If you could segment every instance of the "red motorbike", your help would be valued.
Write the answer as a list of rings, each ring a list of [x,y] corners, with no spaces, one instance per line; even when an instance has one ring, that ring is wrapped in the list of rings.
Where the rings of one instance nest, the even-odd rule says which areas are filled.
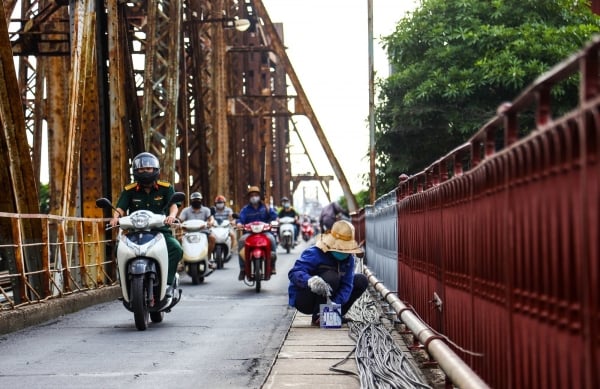
[[[314,230],[311,222],[307,221],[303,221],[301,225],[301,229],[302,237],[305,242],[307,242],[312,238],[314,234]]]
[[[247,285],[251,286],[255,286],[256,292],[260,292],[262,281],[267,281],[271,278],[272,266],[271,253],[272,249],[270,240],[266,235],[271,229],[271,224],[257,221],[243,225],[243,231],[251,234],[246,238],[244,246],[244,266]]]

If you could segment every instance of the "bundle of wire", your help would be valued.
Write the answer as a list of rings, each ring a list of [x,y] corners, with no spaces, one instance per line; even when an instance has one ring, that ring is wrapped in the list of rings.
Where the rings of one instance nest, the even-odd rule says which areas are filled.
[[[361,388],[403,389],[412,388],[431,388],[428,384],[424,383],[421,377],[416,371],[415,366],[410,362],[407,354],[400,349],[386,328],[381,322],[379,313],[375,303],[367,292],[356,302],[346,316],[349,320],[350,337],[356,342],[355,355]],[[331,370],[335,370],[338,364],[332,366]]]

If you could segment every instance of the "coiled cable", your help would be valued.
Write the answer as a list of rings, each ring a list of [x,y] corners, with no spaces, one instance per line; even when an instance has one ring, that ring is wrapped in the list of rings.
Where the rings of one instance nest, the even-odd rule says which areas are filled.
[[[355,355],[361,388],[403,389],[414,388],[418,389],[431,388],[428,384],[424,382],[407,356],[398,346],[385,326],[381,323],[380,316],[375,303],[368,293],[364,293],[354,304],[346,316],[349,321],[349,337],[355,341],[356,345],[353,351]],[[350,357],[351,352],[345,359],[332,366],[330,370],[351,374],[355,373],[342,370],[337,368]]]

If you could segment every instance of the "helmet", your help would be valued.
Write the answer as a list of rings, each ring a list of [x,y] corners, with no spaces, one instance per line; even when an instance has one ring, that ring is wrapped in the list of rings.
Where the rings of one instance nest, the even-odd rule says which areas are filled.
[[[260,194],[260,188],[259,190],[258,186],[250,186],[247,191],[247,195],[251,195],[250,194],[255,192]]]
[[[194,200],[197,199],[202,200],[203,198],[201,194],[202,193],[197,192],[193,192],[190,197],[190,200]]]
[[[215,203],[220,202],[226,202],[226,200],[224,196],[220,195],[219,195],[217,196],[216,196],[214,201]]]
[[[160,171],[160,165],[159,160],[152,154],[147,152],[143,152],[134,157],[132,163],[133,175],[135,180],[140,183],[147,185],[151,184],[156,181],[159,175]],[[153,168],[153,172],[137,172],[137,169],[149,167]]]
[[[281,202],[289,201],[290,200],[286,197],[282,197]]]

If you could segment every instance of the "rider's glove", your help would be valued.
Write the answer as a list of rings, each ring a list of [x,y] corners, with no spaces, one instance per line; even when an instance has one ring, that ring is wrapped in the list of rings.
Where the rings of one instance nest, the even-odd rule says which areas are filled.
[[[313,293],[324,296],[330,296],[332,291],[331,286],[319,276],[312,276],[308,281],[308,286]]]

